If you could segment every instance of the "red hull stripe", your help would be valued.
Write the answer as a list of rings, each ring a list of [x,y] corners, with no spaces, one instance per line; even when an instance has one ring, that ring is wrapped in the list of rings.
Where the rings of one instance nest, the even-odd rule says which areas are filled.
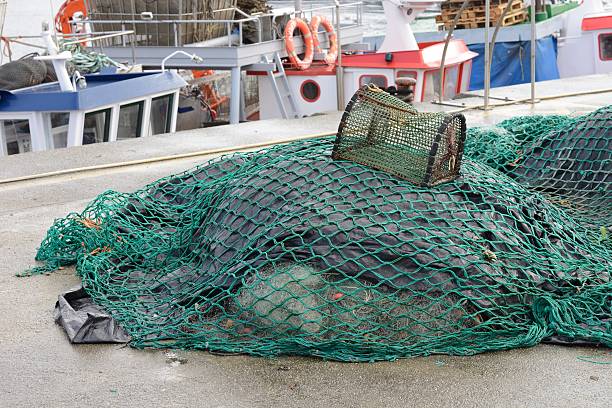
[[[582,22],[582,31],[591,31],[605,29],[612,29],[612,15],[605,15],[602,16],[585,17]]]

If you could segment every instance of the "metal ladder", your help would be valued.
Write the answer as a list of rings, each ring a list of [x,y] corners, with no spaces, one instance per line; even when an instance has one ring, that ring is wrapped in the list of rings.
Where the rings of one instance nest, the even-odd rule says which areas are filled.
[[[265,64],[271,64],[272,67],[267,71],[267,75],[270,80],[282,117],[286,119],[291,118],[298,118],[301,116],[294,96],[292,92],[280,57],[278,53],[275,53],[272,61],[269,60],[267,56],[263,57]],[[290,112],[285,105],[284,98],[288,98]],[[280,88],[277,79],[280,79]]]

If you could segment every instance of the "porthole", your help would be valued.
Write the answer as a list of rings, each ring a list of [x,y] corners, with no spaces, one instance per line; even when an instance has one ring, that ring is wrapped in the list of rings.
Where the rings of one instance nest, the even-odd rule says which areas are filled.
[[[310,80],[306,80],[301,84],[300,90],[302,97],[305,101],[312,103],[317,101],[320,97],[321,92],[320,87],[316,81]]]

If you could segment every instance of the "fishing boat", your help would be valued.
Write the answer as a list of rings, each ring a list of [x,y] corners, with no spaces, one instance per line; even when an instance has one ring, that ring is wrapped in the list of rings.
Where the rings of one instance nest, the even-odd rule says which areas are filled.
[[[440,98],[451,99],[457,95],[468,90],[473,60],[478,55],[469,50],[463,40],[450,40],[447,45],[442,41],[417,43],[410,24],[424,11],[442,2],[427,0],[384,0],[383,4],[387,23],[387,32],[382,46],[375,53],[365,50],[349,51],[338,59],[328,59],[329,53],[321,54],[321,61],[316,61],[306,67],[293,61],[289,64],[277,64],[275,71],[250,71],[255,75],[259,75],[260,118],[265,119],[281,117],[308,115],[343,108],[358,89],[366,85],[373,85],[393,92],[402,87],[402,80],[411,79],[411,100],[420,101]],[[333,41],[335,34],[328,26],[327,33],[332,38],[331,49],[335,48]],[[278,85],[278,78],[284,79],[285,91]],[[295,110],[288,113],[290,107]],[[320,36],[315,27],[314,32]]]
[[[131,12],[120,16],[112,10],[103,13],[101,7],[103,0],[90,0],[76,19],[67,17],[73,29],[78,25],[82,30],[99,34],[114,30],[132,29],[137,35],[107,41],[98,48],[114,60],[139,64],[145,68],[158,68],[163,57],[176,50],[199,56],[205,63],[199,67],[179,56],[171,61],[172,68],[188,70],[201,69],[230,72],[229,123],[252,119],[300,117],[327,110],[343,109],[354,90],[365,84],[374,84],[386,89],[399,88],[398,79],[413,78],[412,94],[418,100],[441,94],[447,99],[468,89],[472,59],[477,55],[468,49],[462,40],[451,40],[447,47],[440,41],[417,44],[409,24],[421,13],[443,2],[439,0],[384,0],[388,24],[388,48],[373,53],[363,42],[364,25],[362,3],[339,3],[324,7],[304,8],[299,0],[294,8],[249,14],[235,7],[222,9],[234,11],[230,18],[208,18],[161,14],[158,9],[123,6]],[[251,77],[256,77],[259,97],[259,113],[246,110],[244,83]],[[186,30],[207,30],[217,30],[215,38],[184,37]],[[446,67],[439,66],[446,50]],[[440,71],[443,85],[440,89]]]
[[[543,1],[540,10],[534,13],[535,67],[535,80],[540,81],[612,72],[612,10],[601,0]],[[528,1],[518,0],[488,0],[490,7],[490,29],[486,30],[484,20],[485,0],[470,0],[460,16],[452,33],[453,38],[463,40],[470,50],[479,54],[473,60],[472,72],[469,90],[483,89],[485,80],[485,43],[492,40],[495,25],[499,22],[500,26],[496,36],[490,66],[491,88],[531,82],[531,8]],[[465,0],[450,0],[446,5],[448,18],[438,18],[440,30],[418,32],[414,35],[419,42],[443,41],[449,33],[455,15]],[[383,36],[365,36],[364,41],[373,49],[379,50],[384,40]],[[502,18],[502,13],[507,6],[508,10]]]
[[[176,130],[179,91],[187,84],[176,72],[168,70],[149,72],[125,73],[109,72],[83,76],[76,70],[70,75],[65,63],[73,58],[69,51],[60,52],[47,24],[43,29],[42,37],[48,46],[48,55],[20,61],[0,67],[0,76],[11,77],[14,82],[20,74],[19,67],[36,71],[37,67],[45,67],[44,61],[50,63],[57,80],[11,90],[0,90],[0,156],[121,140],[171,132]]]
[[[565,21],[565,25],[559,40],[559,48],[557,60],[559,68],[559,73],[561,78],[585,75],[611,73],[612,69],[612,10],[605,8],[601,0],[593,0],[588,2],[583,1],[581,5],[567,14]],[[579,65],[575,61],[580,61]]]
[[[89,50],[95,50],[112,60],[143,68],[145,72],[128,74],[102,73],[77,77],[62,73],[56,83],[3,92],[0,99],[2,155],[129,138],[176,131],[179,122],[194,127],[203,127],[200,111],[206,111],[208,120],[215,121],[220,105],[228,106],[228,123],[233,124],[246,120],[301,117],[332,110],[343,110],[355,91],[365,85],[375,86],[418,102],[448,100],[471,89],[483,87],[484,51],[479,49],[485,28],[455,30],[452,38],[443,32],[413,34],[411,24],[424,11],[437,9],[444,0],[383,0],[388,32],[381,38],[364,38],[363,8],[360,1],[306,9],[297,0],[295,7],[250,14],[235,7],[235,0],[228,0],[218,12],[187,13],[185,7],[198,7],[198,2],[178,2],[178,9],[171,0],[152,3],[123,0],[66,0],[57,15],[55,29]],[[610,72],[610,19],[599,0],[572,6],[536,25],[537,61],[546,60],[546,42],[560,38],[564,40],[551,64],[536,64],[535,79],[547,79],[546,70],[560,73],[565,51],[577,46],[584,55],[580,60],[596,61],[592,66],[585,62],[581,67],[589,72]],[[496,47],[497,52],[506,50],[519,38],[519,58],[500,60],[494,53],[491,86],[504,85],[509,77],[519,75],[522,83],[531,78],[525,71],[527,51],[524,44],[530,33],[528,23],[501,28],[497,38],[503,46]],[[558,27],[575,27],[574,19],[580,20],[580,41]],[[212,80],[220,76],[226,79],[227,96],[219,93]],[[48,49],[49,59],[60,66],[57,46]],[[259,109],[249,109],[247,104],[254,87]],[[190,87],[185,87],[185,72],[190,74]],[[522,66],[517,75],[515,64]]]

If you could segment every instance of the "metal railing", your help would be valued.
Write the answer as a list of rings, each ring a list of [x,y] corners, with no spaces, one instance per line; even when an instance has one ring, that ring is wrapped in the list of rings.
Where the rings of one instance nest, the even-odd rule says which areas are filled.
[[[115,22],[141,20],[211,20],[234,19],[234,8],[238,0],[145,0],[83,0],[87,10],[87,19],[92,23],[93,31],[116,31],[130,29],[135,31],[140,41],[139,45],[154,45],[167,46],[175,44],[175,38],[172,25],[163,23],[152,25],[144,25],[133,23],[128,27],[123,26],[119,23],[97,24],[96,21],[108,21]],[[204,40],[218,37],[224,30],[224,24],[190,25],[181,24],[178,28],[178,38],[184,43]]]
[[[168,37],[173,40],[163,45],[180,47],[187,45],[218,46],[240,46],[245,44],[245,27],[248,23],[253,25],[255,36],[249,43],[259,43],[282,38],[282,34],[278,30],[278,24],[276,20],[286,17],[291,18],[297,15],[311,17],[321,14],[326,15],[335,26],[337,26],[337,5],[326,6],[309,8],[280,15],[273,13],[250,15],[235,7],[219,10],[217,12],[232,10],[242,18],[224,19],[171,19],[163,18],[157,19],[155,14],[149,13],[141,13],[137,18],[133,14],[119,13],[114,14],[123,17],[119,19],[94,19],[88,18],[78,23],[88,25],[91,32],[96,32],[96,26],[109,26],[120,27],[121,31],[131,30],[135,32],[136,46],[153,46],[162,45],[153,36],[161,30],[140,30],[139,26],[153,26],[168,25],[171,29]],[[181,35],[182,29],[188,26],[192,27],[204,25],[220,25],[225,25],[224,35],[203,41],[185,42]],[[354,2],[350,3],[340,4],[340,8],[343,12],[342,28],[361,26],[363,17],[363,2]],[[125,41],[115,41],[103,45],[124,47],[133,45]]]

